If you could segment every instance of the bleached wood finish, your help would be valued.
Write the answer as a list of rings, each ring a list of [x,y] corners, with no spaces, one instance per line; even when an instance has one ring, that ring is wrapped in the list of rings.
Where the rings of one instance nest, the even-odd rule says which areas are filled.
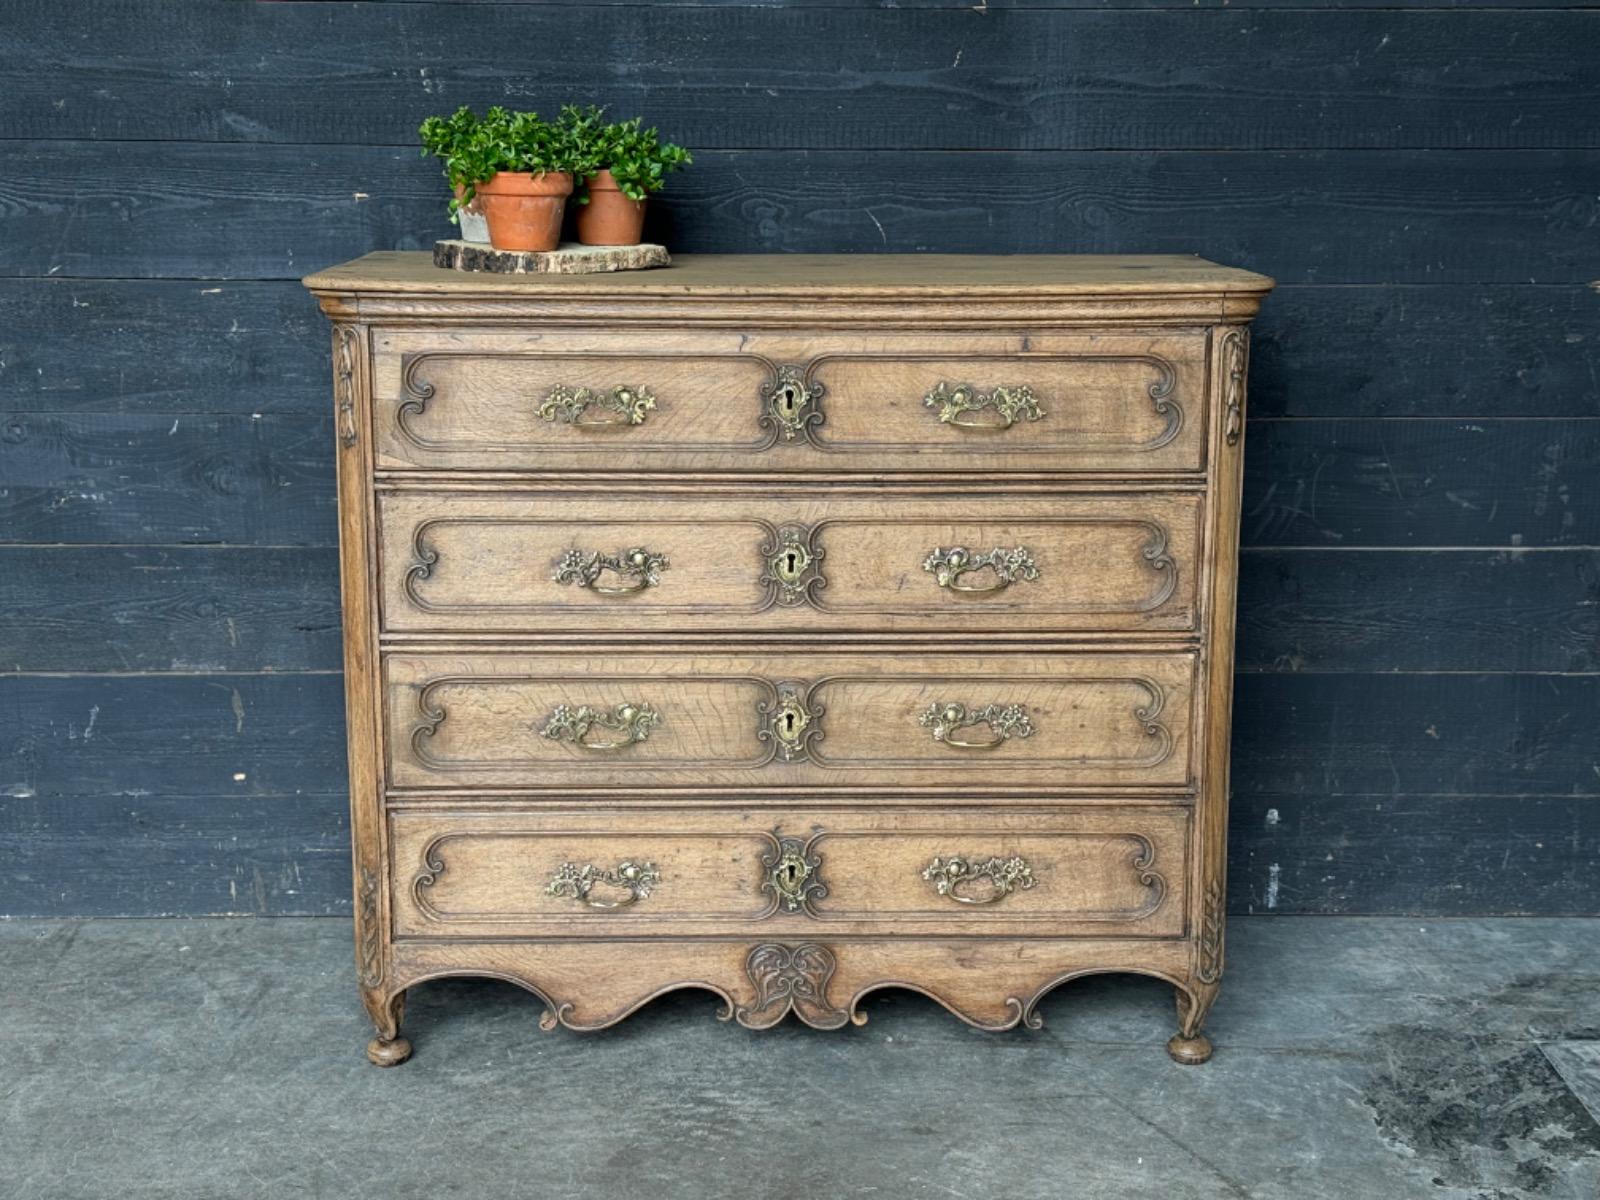
[[[821,1029],[860,1020],[860,999],[883,986],[913,987],[985,1029],[1036,1023],[1039,997],[1086,972],[1140,970],[1177,987],[1180,1031],[1168,1048],[1183,1063],[1210,1056],[1201,1026],[1221,979],[1229,711],[1247,322],[1271,281],[1194,259],[1122,257],[685,258],[658,272],[524,279],[461,275],[397,253],[373,255],[308,279],[334,323],[358,959],[362,998],[379,1031],[368,1056],[388,1066],[411,1052],[398,1027],[406,988],[441,975],[476,973],[517,981],[545,1000],[547,1027],[603,1028],[668,989],[700,986],[721,996],[724,1017],[762,1028],[790,1013]]]

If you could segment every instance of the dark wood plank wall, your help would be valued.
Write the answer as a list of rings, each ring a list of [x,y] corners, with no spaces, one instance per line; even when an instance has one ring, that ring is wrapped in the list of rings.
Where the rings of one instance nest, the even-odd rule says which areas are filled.
[[[1258,327],[1248,439],[1231,886],[1235,910],[1305,913],[1600,913],[1600,297],[1600,12],[1584,5],[1201,0],[858,4],[272,3],[105,0],[8,0],[0,27],[0,745],[0,914],[341,913],[349,907],[326,330],[296,278],[372,248],[422,248],[442,232],[440,179],[412,148],[419,118],[467,101],[549,109],[570,98],[641,112],[697,151],[653,225],[683,251],[1194,251],[1280,280]]]

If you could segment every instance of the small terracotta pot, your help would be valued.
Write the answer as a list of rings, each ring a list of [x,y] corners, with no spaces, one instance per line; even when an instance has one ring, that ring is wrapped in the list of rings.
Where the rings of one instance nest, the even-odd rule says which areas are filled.
[[[559,242],[566,198],[573,190],[573,178],[569,172],[530,173],[501,171],[490,180],[477,184],[477,198],[488,222],[490,242],[496,250],[547,251],[555,249]]]
[[[646,201],[631,199],[620,191],[609,170],[601,170],[587,180],[589,202],[579,208],[576,223],[578,240],[584,245],[637,245],[641,241]]]
[[[479,202],[476,195],[471,203],[461,206],[456,213],[457,223],[462,240],[478,243],[487,243],[489,239],[487,225]],[[466,189],[458,184],[455,188],[455,194],[459,198]]]

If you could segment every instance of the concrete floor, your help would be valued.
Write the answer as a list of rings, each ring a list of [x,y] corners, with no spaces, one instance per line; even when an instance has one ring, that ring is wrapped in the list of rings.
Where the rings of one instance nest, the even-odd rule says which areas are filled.
[[[1600,920],[1423,921],[1398,919],[1254,918],[1231,924],[1228,975],[1209,1027],[1219,1051],[1208,1066],[1176,1067],[1161,1048],[1173,1024],[1170,988],[1134,977],[1068,984],[1044,1004],[1045,1030],[981,1035],[914,994],[879,994],[866,1027],[820,1034],[790,1023],[761,1035],[714,1021],[715,999],[692,992],[665,998],[606,1034],[539,1033],[537,1002],[512,986],[485,981],[442,981],[414,990],[406,1023],[417,1057],[393,1071],[369,1067],[362,1052],[369,1030],[355,1000],[348,924],[337,920],[0,922],[0,1197],[664,1197],[825,1200],[844,1197],[1179,1198],[1244,1197],[1355,1200],[1596,1200],[1600,1182]]]

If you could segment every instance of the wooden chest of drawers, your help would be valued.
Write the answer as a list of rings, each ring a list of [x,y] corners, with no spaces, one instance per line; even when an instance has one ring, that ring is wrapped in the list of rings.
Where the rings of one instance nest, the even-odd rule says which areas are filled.
[[[720,996],[723,1018],[763,1028],[791,1013],[819,1029],[863,1021],[859,1001],[885,985],[918,989],[979,1028],[1035,1024],[1042,995],[1084,973],[1134,970],[1176,986],[1179,1028],[1168,1049],[1182,1063],[1210,1056],[1201,1026],[1221,979],[1233,609],[1248,323],[1271,281],[1190,258],[700,257],[657,272],[517,279],[436,271],[422,254],[379,253],[307,279],[333,323],[358,972],[380,1066],[410,1054],[399,1027],[406,988],[443,975],[482,974],[521,983],[545,1003],[544,1026],[601,1029],[666,991],[695,986]]]

